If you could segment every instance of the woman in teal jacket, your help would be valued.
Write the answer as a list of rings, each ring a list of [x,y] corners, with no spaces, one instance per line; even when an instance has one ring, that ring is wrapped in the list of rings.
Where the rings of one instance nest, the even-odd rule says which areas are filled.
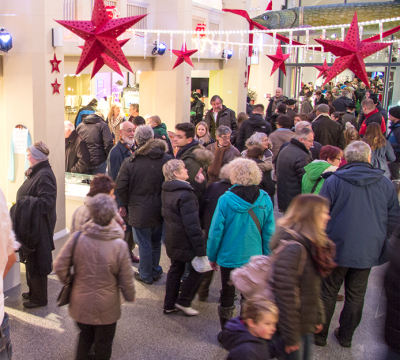
[[[233,318],[235,287],[229,283],[231,270],[240,267],[249,261],[251,256],[269,254],[269,242],[275,230],[275,224],[271,199],[267,193],[258,189],[257,185],[261,182],[262,174],[255,162],[249,159],[237,158],[230,163],[230,180],[233,185],[219,200],[212,220],[207,243],[207,254],[212,268],[216,271],[220,265],[222,288],[218,310],[222,329],[228,319]]]

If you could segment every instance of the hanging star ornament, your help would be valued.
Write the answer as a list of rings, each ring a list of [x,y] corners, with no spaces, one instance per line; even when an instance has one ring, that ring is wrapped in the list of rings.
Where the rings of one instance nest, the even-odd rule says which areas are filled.
[[[59,91],[61,84],[58,83],[57,80],[56,78],[55,83],[50,84],[53,86],[53,94],[57,93],[60,94],[60,91]]]
[[[197,50],[187,50],[187,45],[185,44],[187,43],[183,44],[181,50],[172,50],[170,48],[170,51],[172,51],[174,55],[176,55],[178,58],[175,63],[173,69],[174,69],[178,66],[184,62],[185,62],[190,65],[194,68],[194,66],[190,58],[190,56],[191,56],[199,50],[195,49]]]
[[[326,58],[322,66],[314,66],[316,69],[320,71],[317,77],[317,79],[322,76],[324,78],[326,78],[328,74],[331,67],[330,68],[327,64]]]
[[[54,56],[53,60],[50,60],[50,62],[52,65],[53,69],[52,70],[52,74],[54,71],[58,71],[56,72],[60,73],[59,66],[59,65],[62,61],[61,60],[57,60],[56,55],[54,52]]]
[[[110,68],[120,75],[121,76],[123,76],[122,72],[117,62],[113,59],[107,55],[103,53],[100,57],[95,60],[94,65],[92,70],[91,79],[99,72],[104,65],[108,66]],[[127,39],[119,41],[120,46],[122,47],[131,39]],[[83,49],[84,47],[83,46],[79,46],[79,48]]]
[[[271,75],[279,68],[284,74],[286,77],[286,71],[285,62],[290,56],[290,54],[283,54],[280,42],[278,42],[277,51],[275,55],[265,55],[270,58],[274,63],[271,73]]]
[[[131,72],[133,72],[121,48],[120,44],[116,39],[147,15],[133,16],[124,18],[110,19],[107,13],[105,5],[103,0],[95,0],[91,21],[63,21],[55,20],[60,24],[84,40],[85,42],[80,60],[75,74],[80,74],[87,66],[97,59],[101,58],[103,53],[123,66]]]
[[[324,46],[324,52],[330,52],[337,57],[327,76],[323,85],[327,84],[331,80],[348,68],[370,88],[370,86],[363,59],[391,45],[391,43],[386,43],[364,42],[360,40],[358,22],[357,17],[357,13],[355,13],[350,27],[347,33],[344,41],[334,40],[327,40],[315,39],[315,41]]]

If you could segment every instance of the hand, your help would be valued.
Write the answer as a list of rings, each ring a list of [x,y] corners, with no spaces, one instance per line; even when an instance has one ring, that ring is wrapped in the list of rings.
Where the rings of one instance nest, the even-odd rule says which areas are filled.
[[[317,323],[316,328],[315,334],[319,334],[323,329],[323,325],[322,324],[318,324]]]
[[[218,271],[218,266],[216,262],[209,262],[212,269],[212,270],[217,271]]]
[[[296,351],[300,349],[300,345],[299,343],[293,346],[286,346],[285,348],[285,352],[289,354],[292,352]]]
[[[122,216],[120,217],[124,217],[128,214],[127,213],[126,207],[122,206],[124,207],[119,208],[119,214]]]
[[[205,180],[205,178],[202,172],[203,172],[203,170],[201,167],[195,177],[195,181],[199,183],[203,183]]]

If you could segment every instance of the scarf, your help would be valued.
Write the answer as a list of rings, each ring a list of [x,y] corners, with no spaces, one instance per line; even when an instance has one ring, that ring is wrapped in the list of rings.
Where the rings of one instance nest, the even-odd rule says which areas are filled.
[[[134,143],[132,146],[127,143],[121,138],[120,141],[132,154],[134,147]]]
[[[228,146],[224,147],[219,147],[217,142],[215,145],[214,159],[213,162],[209,165],[208,170],[208,174],[216,176],[219,175],[220,170],[222,166],[224,156],[226,151],[230,149],[231,145],[231,143],[230,142]]]
[[[194,146],[199,145],[199,142],[196,140],[194,140],[190,143],[185,145],[184,147],[180,148],[176,155],[176,159],[180,159],[185,152],[191,147]]]
[[[109,126],[111,133],[115,134],[115,129],[123,122],[123,118],[121,114],[120,114],[115,118],[113,115],[109,120]]]
[[[317,270],[321,276],[321,277],[325,278],[329,276],[334,268],[338,266],[333,259],[336,255],[336,246],[334,242],[328,239],[324,246],[316,246],[311,240],[311,254],[317,268]]]

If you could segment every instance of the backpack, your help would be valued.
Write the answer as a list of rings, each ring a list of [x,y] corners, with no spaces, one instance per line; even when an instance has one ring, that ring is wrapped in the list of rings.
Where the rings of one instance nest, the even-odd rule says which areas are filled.
[[[304,246],[299,242],[292,240],[281,240],[279,245],[270,256],[261,255],[253,256],[250,259],[249,263],[242,267],[236,269],[231,272],[230,279],[235,287],[243,296],[247,300],[252,300],[260,298],[275,302],[274,293],[273,279],[274,271],[274,264],[279,255],[287,246],[295,244],[300,245],[302,253],[298,274],[300,277],[303,273],[307,258],[307,252]]]

